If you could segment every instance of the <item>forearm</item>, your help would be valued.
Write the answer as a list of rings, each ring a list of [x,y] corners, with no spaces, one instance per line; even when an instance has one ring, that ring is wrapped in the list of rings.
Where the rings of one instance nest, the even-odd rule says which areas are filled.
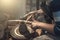
[[[50,32],[53,33],[54,33],[54,24],[49,24],[41,22],[37,22],[36,25],[41,28],[45,29]]]

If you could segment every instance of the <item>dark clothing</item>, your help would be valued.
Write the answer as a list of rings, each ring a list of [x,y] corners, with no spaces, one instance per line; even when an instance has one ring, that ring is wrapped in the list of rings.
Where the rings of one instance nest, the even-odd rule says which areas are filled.
[[[55,11],[60,11],[60,0],[53,0],[50,5],[52,9],[52,11],[57,12]]]
[[[52,10],[54,13],[53,13],[55,20],[55,24],[56,22],[54,29],[55,34],[58,36],[60,36],[60,0],[53,0],[50,4],[50,6]]]
[[[56,35],[56,36],[60,36],[60,22],[56,22],[54,29],[54,31]]]

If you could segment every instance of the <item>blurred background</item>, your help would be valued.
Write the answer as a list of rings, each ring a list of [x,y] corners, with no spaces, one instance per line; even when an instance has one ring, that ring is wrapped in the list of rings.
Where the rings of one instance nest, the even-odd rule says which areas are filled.
[[[26,2],[26,0],[0,0],[0,17],[3,16],[7,17],[9,19],[18,19],[19,17],[24,15],[26,9],[25,8],[26,4],[25,6]]]
[[[0,17],[3,16],[7,17],[8,19],[19,19],[19,17],[21,17],[24,16],[24,14],[34,10],[33,11],[36,10],[36,7],[37,5],[36,5],[37,4],[37,0],[0,0]],[[39,0],[38,1],[39,1]],[[39,3],[39,2],[38,2]]]

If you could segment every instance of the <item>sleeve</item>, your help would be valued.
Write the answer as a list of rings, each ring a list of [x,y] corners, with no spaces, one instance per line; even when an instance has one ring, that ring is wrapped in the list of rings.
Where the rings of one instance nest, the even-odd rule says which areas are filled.
[[[57,35],[55,36],[60,36],[60,25],[56,23],[54,29],[54,33]]]

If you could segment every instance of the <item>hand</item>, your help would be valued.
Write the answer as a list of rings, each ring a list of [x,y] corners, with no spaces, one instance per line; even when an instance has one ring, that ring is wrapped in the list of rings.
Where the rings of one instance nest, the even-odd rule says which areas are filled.
[[[37,22],[34,18],[32,23],[33,27],[38,26],[38,20]]]

